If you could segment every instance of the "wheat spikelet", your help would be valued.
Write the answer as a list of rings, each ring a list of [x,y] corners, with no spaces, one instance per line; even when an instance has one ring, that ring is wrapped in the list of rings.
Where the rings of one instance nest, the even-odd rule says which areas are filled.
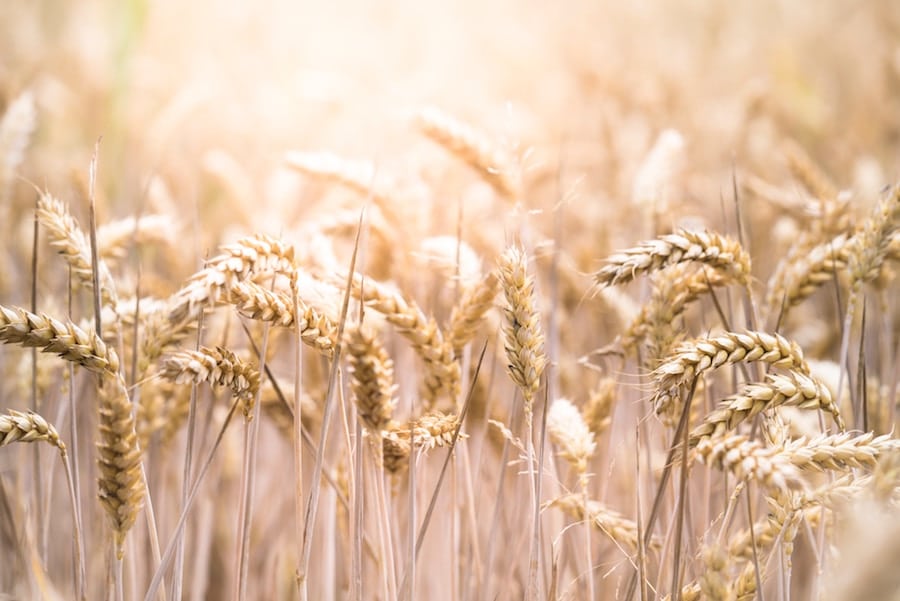
[[[82,285],[89,289],[93,288],[93,276],[91,248],[87,237],[76,221],[69,213],[63,203],[46,192],[42,192],[38,201],[37,211],[38,219],[47,232],[50,243],[65,260],[71,268],[73,277]],[[105,263],[101,261],[98,264],[99,274],[100,296],[103,305],[115,308],[117,304],[117,297],[115,283]]]
[[[55,353],[64,359],[78,364],[98,374],[115,374],[119,369],[119,359],[115,351],[93,332],[88,333],[71,322],[58,320],[44,314],[34,314],[22,308],[0,306],[0,341],[30,347],[36,347],[47,353]]]
[[[788,485],[800,482],[799,469],[791,463],[790,458],[781,453],[779,449],[766,447],[761,443],[741,435],[733,435],[715,439],[704,438],[698,443],[694,453],[696,458],[721,470],[730,472],[740,480],[753,479],[769,488],[786,489]]]
[[[110,520],[113,531],[117,557],[121,559],[124,554],[124,541],[127,533],[133,524],[142,505],[145,489],[141,466],[141,453],[136,433],[132,405],[123,381],[118,377],[103,386],[100,392],[98,458],[99,474],[98,478],[99,498]]]
[[[222,246],[220,254],[208,261],[206,267],[192,276],[186,285],[173,296],[169,319],[175,325],[197,320],[201,310],[209,306],[228,301],[231,289],[236,283],[246,280],[252,275],[262,272],[277,272],[291,274],[294,270],[294,252],[293,247],[268,236],[260,234],[243,238],[232,244]]]
[[[541,376],[547,361],[544,351],[544,338],[541,326],[541,317],[536,305],[533,277],[527,271],[527,258],[523,250],[512,245],[499,258],[499,276],[506,302],[504,307],[505,323],[503,327],[504,344],[508,362],[507,371],[511,378],[522,391],[526,407],[526,415],[530,418],[534,396],[539,388]]]
[[[23,412],[9,409],[6,414],[0,414],[0,447],[17,442],[26,442],[45,441],[58,449],[61,455],[66,456],[66,446],[60,439],[58,433],[54,427],[41,416],[31,411]]]
[[[490,271],[478,282],[468,287],[451,313],[447,337],[456,355],[460,354],[464,346],[474,338],[482,324],[484,316],[491,308],[500,286],[496,272]]]
[[[638,530],[636,524],[615,511],[608,508],[598,501],[588,500],[586,505],[582,495],[573,493],[562,496],[542,504],[542,508],[555,507],[577,519],[584,520],[586,514],[594,527],[598,529],[613,541],[632,550],[637,549],[638,539]],[[650,546],[656,547],[659,542],[653,541]]]
[[[206,382],[216,385],[228,387],[234,396],[241,400],[245,417],[251,417],[253,404],[259,389],[260,377],[258,370],[239,358],[231,351],[223,347],[210,348],[202,347],[199,351],[183,350],[171,355],[164,361],[160,375],[179,384]]]
[[[382,345],[373,334],[365,332],[360,326],[348,329],[346,348],[349,360],[351,377],[351,387],[360,420],[371,432],[378,433],[387,428],[391,420],[395,403],[393,396],[395,391],[393,380],[393,363]]]
[[[561,398],[556,400],[551,404],[547,420],[547,431],[552,441],[560,450],[559,454],[569,463],[577,474],[582,475],[586,472],[588,462],[596,450],[596,445],[593,432],[589,429],[579,410],[567,399]]]
[[[737,241],[712,232],[697,232],[681,229],[674,233],[665,235],[653,240],[645,241],[636,247],[619,252],[607,258],[605,266],[593,275],[597,285],[604,286],[628,283],[638,275],[666,268],[681,263],[691,261],[707,264],[732,275],[737,282],[744,284],[749,281],[751,267],[750,258]]]
[[[333,355],[337,334],[337,325],[329,318],[298,298],[297,303],[301,316],[299,320],[295,320],[293,299],[289,294],[278,291],[271,291],[251,281],[235,283],[230,290],[230,300],[236,307],[240,313],[252,319],[269,322],[282,327],[299,327],[302,342],[328,357]]]
[[[473,127],[434,107],[421,110],[417,117],[417,125],[424,135],[444,147],[451,153],[470,166],[503,197],[514,200],[518,199],[522,193],[518,170],[511,157],[499,147],[493,143],[481,132],[476,131]]]
[[[707,416],[701,424],[690,433],[690,444],[695,445],[700,438],[721,436],[734,429],[741,423],[752,418],[764,410],[784,405],[789,406],[796,406],[803,409],[820,409],[830,412],[839,428],[843,429],[844,425],[837,406],[833,401],[829,389],[825,385],[813,378],[802,373],[790,372],[790,375],[768,374],[765,382],[746,385],[741,392],[722,401],[718,409]]]
[[[398,332],[410,341],[414,349],[423,360],[426,367],[424,382],[426,401],[431,405],[442,394],[446,393],[453,400],[459,395],[460,377],[460,367],[454,356],[453,350],[434,320],[427,317],[415,302],[406,300],[402,295],[377,282],[355,275],[352,281],[351,290],[353,296],[383,315],[388,322],[395,326]]]
[[[0,206],[8,206],[13,179],[16,171],[23,161],[25,152],[29,144],[36,125],[37,117],[33,94],[29,91],[25,91],[9,104],[0,122]]]
[[[733,597],[726,577],[731,559],[724,549],[720,545],[712,544],[704,547],[700,554],[704,569],[699,579],[700,597],[710,601],[731,601]]]
[[[706,338],[700,338],[682,343],[669,358],[657,367],[653,374],[659,390],[656,400],[657,413],[664,413],[680,393],[681,389],[707,371],[729,363],[760,361],[780,368],[793,370],[805,375],[809,373],[809,369],[803,357],[802,351],[796,343],[788,340],[780,335],[753,331],[747,331],[742,333],[727,332]]]

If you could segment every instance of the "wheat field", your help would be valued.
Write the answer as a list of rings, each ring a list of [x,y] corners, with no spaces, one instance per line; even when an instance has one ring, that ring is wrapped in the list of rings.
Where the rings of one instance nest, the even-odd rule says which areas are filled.
[[[0,418],[0,599],[197,600],[794,600],[900,599],[900,440],[897,436],[900,369],[900,5],[887,0],[680,2],[387,2],[4,0],[0,13]]]

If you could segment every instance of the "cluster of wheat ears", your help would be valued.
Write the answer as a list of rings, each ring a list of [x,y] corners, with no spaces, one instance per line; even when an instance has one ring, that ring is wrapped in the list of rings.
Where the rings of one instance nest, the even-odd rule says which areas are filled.
[[[0,594],[10,598],[231,599],[629,599],[876,598],[896,589],[900,443],[895,436],[897,393],[897,301],[892,266],[900,257],[900,186],[888,187],[876,198],[854,203],[796,144],[784,148],[796,186],[803,186],[802,228],[766,281],[746,243],[747,198],[776,204],[785,196],[761,180],[734,178],[731,233],[684,227],[661,230],[620,250],[589,257],[594,271],[581,270],[564,245],[565,227],[546,239],[534,222],[557,219],[573,202],[528,211],[531,188],[546,184],[517,149],[438,109],[421,110],[413,126],[480,181],[482,197],[506,223],[507,239],[460,216],[454,234],[425,239],[415,253],[415,271],[401,271],[408,190],[373,163],[322,152],[288,152],[283,161],[309,185],[355,197],[357,209],[325,211],[297,235],[249,232],[208,252],[199,265],[179,250],[171,215],[149,211],[115,222],[97,217],[94,187],[104,152],[96,152],[77,205],[60,202],[58,191],[36,186],[30,196],[16,177],[38,115],[28,93],[10,103],[0,126],[0,194],[6,215],[34,225],[30,303],[0,303],[4,370],[20,383],[4,389],[0,443],[49,442],[61,458],[51,463],[40,445],[20,445],[10,473],[0,474]],[[883,521],[861,563],[845,552],[851,520],[860,513]],[[193,274],[174,283],[150,272],[161,256]],[[831,320],[796,317],[830,307]],[[811,355],[803,346],[832,336]],[[817,337],[801,329],[808,322],[824,330]]]

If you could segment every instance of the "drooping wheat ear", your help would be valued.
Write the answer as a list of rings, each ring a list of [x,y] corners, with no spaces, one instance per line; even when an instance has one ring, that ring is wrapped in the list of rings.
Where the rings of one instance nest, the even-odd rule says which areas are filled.
[[[734,281],[732,274],[714,269],[704,268],[698,271],[689,264],[678,264],[657,274],[653,279],[653,290],[650,300],[643,306],[622,337],[622,344],[625,349],[633,351],[642,340],[649,338],[656,357],[661,357],[666,354],[676,337],[675,333],[677,320],[684,312],[689,304],[711,291],[713,287],[724,286]]]
[[[294,251],[293,247],[277,239],[261,234],[257,234],[220,247],[221,253],[207,262],[206,267],[192,276],[186,285],[173,296],[169,319],[174,325],[195,321],[206,307],[228,301],[231,289],[236,283],[247,280],[251,275],[263,272],[272,272],[290,274],[294,269]]]
[[[14,174],[21,164],[35,128],[37,119],[34,97],[30,91],[25,91],[9,104],[0,123],[0,206],[8,206],[8,202]]]
[[[396,389],[393,377],[393,363],[379,340],[359,326],[349,328],[346,337],[347,341],[346,346],[350,367],[351,379],[351,389],[353,393],[358,415],[362,423],[373,433],[380,435],[381,431],[387,428],[391,420],[395,403],[394,394]]]
[[[766,301],[770,310],[777,311],[783,304],[786,310],[800,303],[824,284],[834,280],[834,274],[844,271],[847,266],[852,239],[845,234],[841,234],[831,240],[781,261],[769,281]]]
[[[794,465],[802,469],[833,470],[845,470],[862,467],[873,468],[882,454],[900,449],[900,441],[889,435],[875,437],[873,431],[853,437],[851,433],[843,433],[829,436],[823,435],[810,439],[802,437],[785,444],[782,454]]]
[[[459,355],[465,345],[469,343],[476,335],[483,321],[484,316],[491,308],[499,290],[500,284],[496,272],[490,270],[480,281],[466,289],[456,306],[452,310],[448,330],[448,338],[455,354]]]
[[[45,441],[58,449],[62,456],[66,456],[66,446],[61,440],[55,428],[40,415],[31,411],[23,412],[9,409],[6,414],[0,414],[0,446],[5,446],[17,442],[28,442]]]
[[[141,467],[141,452],[136,433],[132,406],[124,382],[120,376],[105,382],[100,392],[98,458],[99,474],[98,481],[100,501],[109,517],[113,531],[117,556],[120,560],[124,554],[124,540],[142,506],[145,488]]]
[[[745,252],[737,241],[711,232],[697,232],[681,229],[674,233],[665,235],[653,240],[643,242],[639,246],[622,251],[607,258],[605,266],[594,274],[596,284],[600,286],[623,284],[631,281],[638,275],[655,271],[677,264],[690,261],[704,263],[731,275],[737,283],[747,284],[751,273],[751,263],[749,254]]]
[[[248,363],[238,357],[231,351],[223,347],[210,348],[202,347],[199,351],[181,350],[165,358],[160,375],[179,384],[207,382],[211,384],[229,387],[234,396],[241,400],[245,417],[250,417],[255,399],[259,388],[260,378],[259,371]]]
[[[521,197],[521,181],[519,168],[512,156],[500,146],[492,142],[486,135],[454,117],[434,107],[429,107],[419,112],[416,122],[418,127],[424,135],[445,148],[451,153],[471,167],[503,197],[514,200]]]
[[[894,235],[900,225],[900,185],[896,185],[879,202],[875,212],[862,226],[852,239],[848,260],[848,266],[851,279],[851,288],[856,290],[865,283],[872,281],[878,277],[883,263],[887,255]]]
[[[177,299],[160,300],[147,298],[141,300],[138,330],[139,334],[138,370],[137,379],[142,379],[165,351],[176,346],[196,331],[197,323],[189,321],[174,323],[170,321],[169,316]],[[127,317],[122,320],[123,324],[122,331],[124,333],[130,330]]]
[[[50,243],[63,257],[70,267],[74,278],[82,285],[92,290],[93,275],[90,244],[86,235],[61,201],[57,200],[47,192],[42,192],[38,201],[37,213],[40,224],[46,229]],[[99,274],[100,296],[103,305],[115,308],[117,303],[117,297],[115,283],[105,263],[101,261],[98,264]]]
[[[590,519],[593,526],[601,531],[614,542],[627,547],[628,553],[637,548],[638,540],[638,530],[636,524],[619,513],[604,506],[601,502],[594,500],[587,500],[587,511],[585,511],[585,500],[581,494],[571,493],[562,496],[542,504],[542,508],[554,507],[579,520]],[[658,547],[658,541],[654,540],[651,544],[652,548]]]
[[[680,394],[681,389],[693,381],[706,371],[728,364],[759,361],[784,369],[792,370],[805,375],[810,373],[799,345],[779,335],[753,331],[742,332],[727,332],[706,338],[699,338],[682,343],[669,358],[657,367],[653,374],[658,388],[656,407],[658,413],[664,413]]]
[[[604,377],[597,385],[591,393],[582,410],[585,422],[595,437],[600,437],[610,425],[612,413],[618,397],[618,384],[614,377]]]
[[[788,485],[800,482],[800,474],[798,468],[792,464],[789,458],[780,452],[780,449],[766,447],[760,442],[741,435],[734,435],[713,439],[705,438],[700,440],[694,452],[695,457],[706,464],[731,473],[740,480],[753,479],[769,488],[786,489]]]
[[[431,449],[451,444],[455,432],[459,426],[459,415],[439,412],[433,412],[416,419],[412,428],[412,441],[415,448]],[[467,438],[463,432],[458,435],[460,439]]]
[[[290,294],[279,291],[271,291],[251,281],[237,282],[230,288],[230,300],[240,313],[252,319],[269,322],[275,325],[291,328],[296,325],[300,331],[301,340],[307,345],[327,357],[331,357],[335,349],[338,327],[332,320],[303,301],[298,298],[298,307],[301,314],[300,319],[295,321],[294,310],[294,302]]]
[[[558,447],[559,453],[571,466],[579,476],[586,474],[588,462],[596,450],[596,444],[593,433],[588,427],[579,411],[569,399],[561,398],[554,401],[550,407],[547,422],[547,430],[553,443]]]
[[[424,379],[424,393],[426,402],[431,405],[444,393],[454,400],[458,396],[460,387],[460,367],[454,356],[452,348],[433,318],[428,318],[415,302],[404,298],[401,294],[378,282],[363,278],[357,274],[352,280],[351,291],[354,297],[380,313],[410,342],[417,353],[424,361],[426,368]]]
[[[508,361],[507,371],[511,378],[521,390],[525,401],[526,415],[530,419],[534,397],[540,385],[541,376],[547,361],[544,351],[544,338],[541,325],[541,315],[537,308],[533,277],[528,272],[526,255],[524,250],[512,245],[499,257],[499,279],[506,300],[504,308],[505,322],[503,327],[504,345]]]
[[[38,315],[21,308],[0,306],[0,341],[30,347],[36,347],[47,353],[55,353],[64,359],[78,364],[98,374],[116,374],[119,369],[119,357],[93,330],[89,334],[71,322],[59,320],[43,314]]]
[[[690,445],[696,445],[700,438],[722,436],[733,430],[741,423],[753,418],[762,411],[784,405],[789,406],[796,406],[802,409],[819,409],[830,412],[838,428],[844,430],[844,424],[837,406],[833,401],[830,390],[824,384],[809,376],[795,371],[786,375],[768,374],[764,383],[754,383],[745,385],[741,392],[722,401],[717,409],[706,417],[690,434]]]
[[[97,230],[97,243],[100,257],[106,261],[120,260],[124,256],[129,245],[162,244],[169,245],[174,242],[175,229],[172,218],[161,214],[152,214],[139,217],[128,217],[102,225]]]
[[[837,198],[838,194],[838,188],[831,179],[800,145],[792,140],[787,140],[782,148],[790,170],[793,175],[813,197],[822,202]]]

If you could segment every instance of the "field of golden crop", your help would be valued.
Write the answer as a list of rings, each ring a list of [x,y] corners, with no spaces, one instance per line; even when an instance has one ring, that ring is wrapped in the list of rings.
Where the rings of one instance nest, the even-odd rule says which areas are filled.
[[[0,599],[202,600],[795,600],[900,600],[900,440],[897,436],[900,369],[900,4],[887,0],[680,2],[384,1],[3,0],[0,4],[0,497]]]

